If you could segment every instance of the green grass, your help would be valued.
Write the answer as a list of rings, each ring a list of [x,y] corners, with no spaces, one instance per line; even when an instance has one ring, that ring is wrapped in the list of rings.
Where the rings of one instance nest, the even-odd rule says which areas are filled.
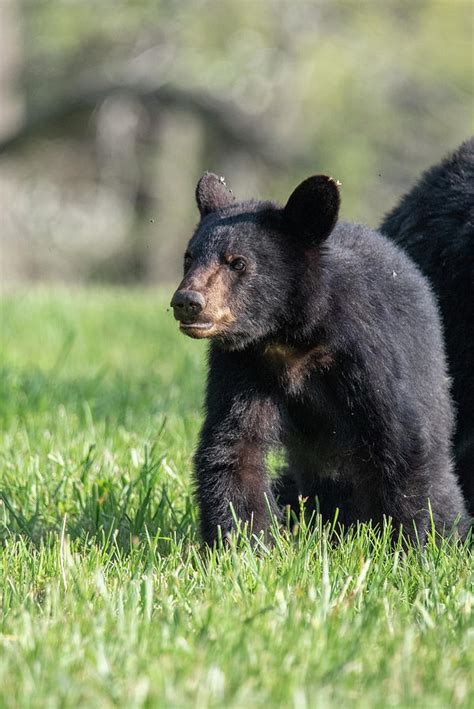
[[[219,554],[205,552],[200,543],[190,481],[191,456],[199,427],[206,345],[180,337],[166,306],[166,297],[153,291],[35,291],[5,295],[2,306],[0,533],[0,705],[6,707],[149,706],[296,707],[366,706],[473,707],[474,628],[473,617],[473,568],[471,551],[457,543],[430,541],[425,550],[392,551],[386,534],[378,535],[362,524],[337,544],[332,530],[317,525],[276,532],[273,547],[242,540]]]

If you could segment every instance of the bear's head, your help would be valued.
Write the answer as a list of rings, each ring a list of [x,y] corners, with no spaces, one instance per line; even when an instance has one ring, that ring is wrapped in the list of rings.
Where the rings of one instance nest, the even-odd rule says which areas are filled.
[[[296,188],[283,208],[270,202],[250,201],[238,203],[222,179],[211,173],[205,173],[196,187],[196,198],[201,220],[187,247],[184,259],[184,277],[172,299],[171,305],[182,332],[194,338],[215,338],[220,345],[229,349],[240,349],[252,342],[277,335],[281,331],[292,327],[301,294],[301,283],[307,270],[313,267],[326,239],[336,224],[340,202],[338,183],[332,178],[322,175],[309,177]]]

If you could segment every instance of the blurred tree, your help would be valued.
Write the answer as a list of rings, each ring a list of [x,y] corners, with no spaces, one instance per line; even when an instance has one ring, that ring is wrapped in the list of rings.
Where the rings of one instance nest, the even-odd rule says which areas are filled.
[[[0,45],[1,49],[0,76],[0,140],[6,139],[16,128],[22,120],[24,107],[18,84],[23,65],[22,43],[20,39],[18,5],[12,0],[5,0],[0,5]]]

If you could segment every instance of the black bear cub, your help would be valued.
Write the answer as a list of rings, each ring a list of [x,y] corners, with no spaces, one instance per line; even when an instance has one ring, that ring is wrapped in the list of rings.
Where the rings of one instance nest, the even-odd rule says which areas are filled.
[[[452,154],[426,172],[412,190],[402,198],[399,205],[386,217],[380,230],[406,250],[430,281],[438,298],[444,327],[449,373],[453,380],[452,391],[457,413],[457,422],[454,439],[456,470],[465,496],[470,506],[470,513],[474,516],[474,137],[465,142]]]
[[[201,219],[185,254],[183,279],[171,302],[182,332],[194,338],[211,338],[204,424],[195,458],[195,473],[203,537],[209,544],[233,530],[234,515],[257,532],[269,527],[268,507],[276,512],[287,504],[297,509],[300,494],[330,518],[339,507],[339,518],[345,525],[357,520],[379,523],[387,516],[409,536],[423,541],[430,526],[430,509],[439,532],[457,523],[462,535],[470,525],[462,496],[451,467],[452,410],[437,308],[426,280],[403,252],[380,234],[362,226],[337,222],[340,200],[337,182],[326,176],[309,177],[294,190],[284,209],[270,202],[252,201],[238,203],[219,177],[206,172],[197,185],[196,196]],[[267,452],[277,445],[285,448],[288,462],[279,479],[272,484],[266,469]]]

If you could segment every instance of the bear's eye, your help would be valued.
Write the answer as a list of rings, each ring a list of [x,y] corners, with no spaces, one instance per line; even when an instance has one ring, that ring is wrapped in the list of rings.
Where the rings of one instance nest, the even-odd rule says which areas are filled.
[[[232,260],[229,265],[234,270],[241,273],[245,271],[246,269],[246,265],[245,261],[241,258],[237,258],[233,260]]]
[[[186,272],[190,267],[192,263],[192,258],[190,254],[185,254],[184,261],[184,271]]]

